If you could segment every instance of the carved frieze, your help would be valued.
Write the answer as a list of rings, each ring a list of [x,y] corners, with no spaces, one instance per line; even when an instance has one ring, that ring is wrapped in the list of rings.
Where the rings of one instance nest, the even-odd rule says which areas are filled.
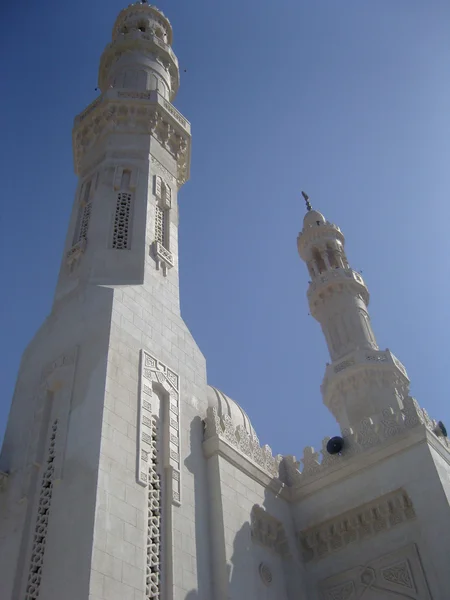
[[[320,559],[353,543],[374,536],[399,524],[410,521],[416,517],[412,503],[407,493],[401,489],[381,497],[369,503],[341,514],[332,519],[314,526],[297,534],[298,545],[303,558],[306,562]]]

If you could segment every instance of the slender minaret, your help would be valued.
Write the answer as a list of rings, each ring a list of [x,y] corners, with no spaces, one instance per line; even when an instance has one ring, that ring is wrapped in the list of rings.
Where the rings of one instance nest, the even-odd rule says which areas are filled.
[[[210,598],[208,579],[197,574],[208,566],[206,523],[200,536],[195,527],[197,513],[207,514],[203,466],[201,418],[207,409],[205,361],[180,315],[178,265],[178,190],[189,176],[190,150],[190,124],[172,104],[179,86],[179,65],[172,48],[172,27],[162,12],[142,1],[126,7],[117,17],[112,37],[101,58],[98,82],[100,96],[74,120],[73,151],[78,184],[51,312],[23,354],[0,460],[0,600],[135,600],[184,599],[191,590],[198,590],[196,598]]]
[[[365,418],[379,414],[384,409],[403,407],[403,399],[408,395],[409,381],[405,368],[389,350],[379,350],[372,328],[368,311],[369,293],[361,275],[350,267],[344,249],[345,239],[339,227],[327,221],[320,212],[313,210],[308,196],[303,192],[307,210],[303,223],[303,228],[298,237],[298,249],[300,256],[306,263],[311,279],[307,293],[311,315],[320,323],[326,340],[332,363],[327,365],[322,390],[324,402],[343,429],[355,427]]]

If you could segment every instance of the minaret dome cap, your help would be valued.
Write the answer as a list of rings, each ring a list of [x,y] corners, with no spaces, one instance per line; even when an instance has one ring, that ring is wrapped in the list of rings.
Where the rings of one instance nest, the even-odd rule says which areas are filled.
[[[324,216],[319,212],[315,210],[309,210],[305,215],[303,222],[304,228],[325,224],[326,220]]]

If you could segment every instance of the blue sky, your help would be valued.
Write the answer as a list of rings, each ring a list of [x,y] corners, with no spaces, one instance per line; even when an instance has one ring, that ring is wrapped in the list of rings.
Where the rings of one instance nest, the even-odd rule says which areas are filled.
[[[389,347],[407,366],[413,394],[432,416],[450,424],[447,377],[449,325],[450,55],[450,4],[444,0],[387,0],[369,3],[358,0],[295,0],[259,1],[161,0],[159,6],[169,17],[174,28],[174,48],[184,72],[175,105],[193,124],[192,178],[180,192],[180,254],[182,314],[207,359],[209,381],[237,400],[246,409],[262,442],[270,444],[274,452],[301,456],[305,445],[320,447],[323,436],[338,433],[338,427],[321,402],[320,385],[328,355],[320,327],[308,314],[306,295],[308,276],[295,247],[304,212],[300,191],[305,188],[317,208],[344,230],[351,266],[362,271],[371,293],[370,313],[380,348]],[[71,129],[74,116],[94,99],[99,59],[122,3],[118,0],[79,0],[71,3],[49,0],[43,2],[9,3],[1,9],[4,26],[0,42],[3,85],[0,100],[2,195],[0,250],[2,289],[0,300],[1,361],[0,440],[3,435],[22,351],[49,312],[76,183],[72,164]]]

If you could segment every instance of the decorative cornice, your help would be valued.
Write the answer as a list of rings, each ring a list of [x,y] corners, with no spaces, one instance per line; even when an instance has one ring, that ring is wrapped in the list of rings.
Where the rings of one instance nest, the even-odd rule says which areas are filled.
[[[231,446],[247,459],[274,478],[278,478],[279,472],[279,467],[282,457],[280,456],[274,457],[271,448],[267,445],[261,447],[257,437],[253,436],[240,426],[236,428],[228,414],[220,418],[216,410],[218,409],[209,407],[207,412],[207,416],[205,420],[205,442],[212,438],[218,438],[224,441]]]
[[[179,187],[189,178],[190,162],[190,125],[174,107],[155,91],[141,92],[125,91],[111,89],[105,93],[75,119],[73,134],[73,147],[75,170],[78,175],[83,169],[83,160],[86,155],[105,134],[113,132],[126,133],[142,133],[151,135],[160,142],[176,161],[178,169],[177,179]]]
[[[414,519],[416,515],[412,502],[405,490],[400,489],[334,517],[324,522],[315,525],[296,534],[299,550],[306,562],[322,559],[332,553],[340,550],[353,543],[372,537],[381,532],[386,531],[404,522]]]

